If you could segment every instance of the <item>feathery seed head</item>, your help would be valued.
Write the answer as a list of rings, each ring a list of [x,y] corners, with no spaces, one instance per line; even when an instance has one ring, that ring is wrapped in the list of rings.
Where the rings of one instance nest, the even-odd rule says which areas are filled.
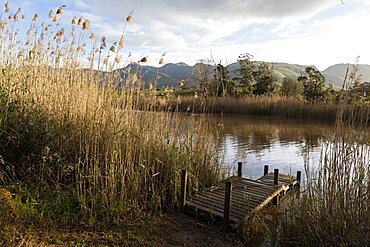
[[[53,19],[54,24],[55,23],[58,22],[58,19],[56,15],[55,15]]]
[[[119,47],[121,50],[124,46],[124,38],[121,38],[119,42]]]
[[[50,10],[49,13],[49,18],[53,18],[54,17],[54,13],[53,10]]]
[[[39,16],[38,14],[35,14],[32,21],[35,22],[36,22]]]
[[[112,45],[110,48],[110,51],[115,53],[116,52],[115,48],[116,47]]]
[[[25,15],[22,15],[22,18],[23,20],[27,18],[26,17]]]
[[[89,21],[87,20],[86,19],[84,23],[83,21],[83,30],[85,30],[89,29]]]
[[[80,25],[82,25],[83,21],[83,18],[81,16],[78,20],[77,24]]]
[[[160,65],[164,64],[164,59],[162,58],[160,58],[159,63]]]
[[[59,9],[58,7],[56,14],[59,15],[57,14],[62,14],[63,12],[62,7],[60,7]]]
[[[10,10],[10,6],[9,2],[5,2],[5,12],[9,12]]]
[[[20,50],[19,54],[18,52],[18,57],[19,59],[23,59],[24,57],[24,51],[22,50]]]
[[[90,25],[90,24],[89,20],[88,20],[84,21],[84,23],[82,25],[82,29],[86,30],[89,29]]]
[[[76,16],[75,18],[74,16],[71,22],[72,25],[75,25],[77,22]]]
[[[120,63],[120,57],[116,56],[115,59],[115,61],[116,63]]]
[[[89,39],[92,40],[96,37],[95,36],[94,33],[90,33]]]

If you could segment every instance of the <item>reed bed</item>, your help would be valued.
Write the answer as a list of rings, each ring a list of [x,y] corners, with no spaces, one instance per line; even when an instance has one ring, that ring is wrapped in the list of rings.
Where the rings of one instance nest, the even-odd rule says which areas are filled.
[[[370,139],[367,122],[370,118],[370,114],[362,115],[365,123],[361,129],[356,121],[357,128],[349,130],[347,125],[353,123],[342,115],[338,114],[337,125],[337,132],[330,143],[324,144],[320,162],[317,168],[306,166],[307,184],[304,185],[304,191],[300,199],[292,198],[282,217],[282,226],[279,231],[281,244],[285,246],[301,244],[308,246],[368,246],[370,241]],[[351,112],[353,106],[343,106],[343,111]]]
[[[121,39],[110,46],[104,37],[99,41],[89,30],[90,22],[83,18],[73,18],[69,27],[63,27],[58,21],[63,15],[63,7],[49,13],[49,23],[39,23],[37,14],[29,19],[19,10],[11,15],[11,5],[7,2],[0,16],[0,107],[0,184],[16,195],[23,194],[20,199],[21,204],[28,204],[41,220],[76,220],[83,219],[87,222],[108,221],[118,222],[127,217],[135,218],[139,213],[172,211],[176,206],[180,183],[181,168],[190,170],[189,186],[201,187],[210,185],[219,179],[222,171],[218,160],[216,148],[218,129],[212,129],[204,117],[185,117],[175,112],[155,112],[157,105],[157,95],[141,90],[141,80],[135,73],[122,76],[114,70],[122,66],[125,28],[133,20],[131,13],[127,18]],[[29,22],[31,27],[23,33],[15,30]]]
[[[370,107],[368,103],[351,103],[351,109],[347,108],[347,111],[339,111],[342,106],[342,103],[329,101],[312,103],[306,102],[303,99],[295,97],[289,97],[274,95],[264,95],[262,96],[248,96],[236,98],[234,97],[226,97],[222,98],[218,97],[210,97],[206,98],[202,97],[182,97],[180,101],[181,105],[177,105],[179,100],[172,102],[173,108],[176,109],[176,103],[179,110],[185,112],[187,111],[201,113],[205,112],[210,113],[233,114],[241,114],[261,116],[273,116],[287,118],[321,120],[331,122],[335,122],[339,113],[343,114],[347,120],[356,121],[359,123],[364,123],[362,118],[370,111]]]

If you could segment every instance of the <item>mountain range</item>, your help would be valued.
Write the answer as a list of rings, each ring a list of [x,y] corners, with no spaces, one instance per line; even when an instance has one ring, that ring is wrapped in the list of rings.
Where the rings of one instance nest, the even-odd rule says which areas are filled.
[[[147,65],[142,66],[138,64],[132,64],[127,67],[122,69],[121,73],[125,73],[129,68],[131,72],[138,73],[147,86],[156,79],[154,78],[158,78],[156,84],[157,88],[166,87],[178,87],[180,81],[183,81],[185,85],[188,84],[196,85],[200,83],[195,79],[197,72],[202,64],[195,64],[193,67],[184,63],[170,63],[164,65],[161,67],[145,66]],[[331,84],[334,89],[341,89],[343,84],[344,79],[348,69],[348,76],[353,71],[354,65],[352,64],[335,64],[320,72],[325,76],[327,85]],[[280,81],[281,83],[284,77],[288,77],[297,78],[302,75],[306,75],[305,70],[307,66],[294,64],[282,63],[267,63],[273,68],[273,72],[279,83]],[[360,76],[360,82],[370,82],[370,65],[360,64],[362,65],[358,65],[358,70],[356,73],[356,77]],[[238,62],[227,65],[230,78],[237,76],[235,72],[239,67]],[[206,65],[209,76],[213,75],[214,67],[213,65]]]

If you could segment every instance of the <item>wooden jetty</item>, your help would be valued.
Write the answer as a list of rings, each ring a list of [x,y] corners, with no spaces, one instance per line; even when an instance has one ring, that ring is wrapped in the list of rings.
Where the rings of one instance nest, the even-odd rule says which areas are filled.
[[[270,204],[278,204],[280,200],[288,191],[299,190],[299,185],[301,177],[301,173],[299,170],[296,177],[280,174],[278,169],[274,169],[274,172],[269,173],[267,164],[264,168],[264,173],[261,178],[254,180],[242,177],[242,163],[238,162],[238,175],[229,178],[223,181],[213,189],[201,192],[194,195],[186,195],[187,179],[187,171],[183,170],[182,175],[182,179],[180,201],[183,212],[187,208],[191,208],[205,213],[211,215],[223,218],[225,225],[235,224],[249,216],[254,212],[262,209]]]

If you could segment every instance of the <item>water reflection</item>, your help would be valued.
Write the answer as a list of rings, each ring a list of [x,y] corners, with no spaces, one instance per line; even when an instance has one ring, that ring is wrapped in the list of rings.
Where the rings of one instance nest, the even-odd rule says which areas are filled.
[[[321,149],[323,142],[330,142],[334,135],[334,128],[333,124],[329,124],[314,122],[307,122],[292,120],[273,118],[258,118],[247,116],[237,116],[230,115],[221,117],[213,116],[213,121],[217,124],[224,124],[224,133],[219,150],[224,156],[223,162],[233,171],[235,171],[238,160],[244,163],[243,175],[255,179],[262,176],[264,165],[268,164],[271,172],[275,168],[279,168],[282,173],[295,174],[297,170],[305,172],[305,164],[311,167],[317,166],[320,158]]]

